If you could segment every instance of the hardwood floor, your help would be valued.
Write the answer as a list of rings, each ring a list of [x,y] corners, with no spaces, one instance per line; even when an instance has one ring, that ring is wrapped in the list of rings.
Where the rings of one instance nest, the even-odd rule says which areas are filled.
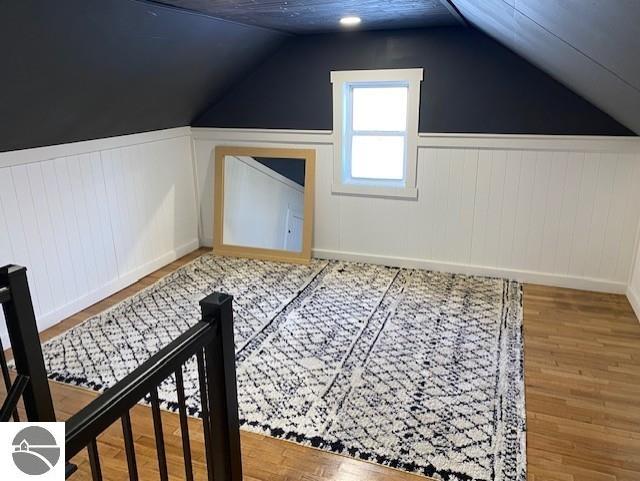
[[[640,325],[624,296],[594,293],[531,285],[525,285],[524,318],[528,476],[528,481],[640,481]],[[425,478],[287,442],[242,431],[243,474],[246,481],[350,481],[365,480],[416,481]],[[151,413],[147,407],[137,406],[131,411],[141,480],[158,480]],[[134,285],[71,317],[42,334],[42,339],[46,340],[135,293],[205,251],[200,250],[183,258],[143,279]],[[108,429],[98,440],[105,481],[126,479],[126,463],[119,424]],[[184,479],[179,422],[176,414],[163,412],[170,478],[174,480]],[[56,411],[60,419],[66,419],[93,399],[96,393],[51,382]],[[204,448],[200,420],[189,419],[196,479],[205,480]],[[74,458],[80,469],[71,479],[90,480],[87,456],[83,453]]]
[[[625,296],[594,293],[527,285],[524,298],[524,321],[528,467],[529,481],[640,481],[640,326]]]

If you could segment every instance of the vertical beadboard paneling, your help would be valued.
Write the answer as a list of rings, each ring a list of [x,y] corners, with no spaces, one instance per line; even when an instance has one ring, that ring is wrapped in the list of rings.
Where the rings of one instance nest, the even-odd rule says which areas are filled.
[[[491,152],[486,150],[478,151],[478,160],[476,190],[472,242],[470,264],[475,265],[479,265],[483,262],[487,237],[487,233],[490,228],[488,225],[489,219],[489,205],[491,190],[491,182],[493,165]],[[437,177],[431,180],[434,184],[438,183]]]
[[[535,171],[534,178],[529,180],[533,181],[533,188],[528,230],[525,249],[522,253],[526,260],[524,265],[526,270],[535,271],[539,271],[542,260],[542,256],[548,254],[542,250],[543,246],[542,241],[547,212],[546,207],[549,194],[551,169],[552,162],[551,157],[548,152],[535,152]]]
[[[588,251],[591,255],[586,260],[583,273],[586,277],[597,278],[599,272],[602,259],[604,252],[604,244],[607,231],[611,226],[611,206],[613,202],[613,191],[616,172],[619,167],[620,161],[617,155],[611,154],[601,154],[599,159],[598,176],[598,180],[595,192],[593,196],[594,202],[594,206],[589,228]]]
[[[631,267],[631,273],[629,277],[629,285],[627,291],[627,296],[635,312],[638,319],[640,319],[640,226],[633,242],[634,260]],[[640,210],[640,203],[637,198],[638,186],[640,186],[640,165],[635,163],[634,168],[634,172],[632,176],[630,174],[631,181],[629,184],[632,190],[636,193],[635,198],[635,202],[627,207],[636,211]],[[625,259],[619,257],[618,262],[618,270],[624,263]],[[622,247],[626,245],[625,241],[631,245],[631,241],[623,237]]]
[[[5,265],[10,262],[13,257],[13,252],[8,233],[8,225],[4,211],[2,195],[0,195],[0,229],[4,234],[0,236],[0,265]],[[1,180],[2,178],[0,176],[0,191],[4,188],[2,185]]]
[[[443,227],[440,231],[443,239],[450,239],[451,241],[444,244],[443,249],[442,258],[452,262],[458,261],[462,248],[461,244],[462,236],[461,232],[464,228],[464,224],[462,220],[462,203],[463,183],[465,178],[464,173],[465,156],[456,151],[449,151],[444,154],[450,154],[448,159],[445,155],[444,162],[449,169],[448,178],[448,185],[445,186],[449,194],[447,195],[446,216],[444,220]]]
[[[188,132],[164,131],[151,140],[148,133],[128,136],[115,147],[91,150],[96,141],[51,147],[58,155],[54,158],[48,155],[48,147],[33,152],[2,153],[2,160],[6,166],[0,168],[0,264],[14,263],[26,266],[39,327],[43,329],[124,287],[150,272],[198,247],[196,206],[190,136]],[[7,338],[3,322],[0,335],[5,343]],[[23,162],[16,159],[30,156],[29,161]],[[68,156],[60,155],[61,150],[70,152]]]
[[[542,234],[542,249],[543,255],[540,262],[539,271],[544,272],[553,272],[556,267],[556,262],[558,246],[560,234],[560,227],[563,204],[563,198],[564,190],[567,180],[567,171],[568,161],[566,152],[555,152],[550,156],[551,162],[551,167],[549,179],[549,188],[545,203],[545,219],[544,228]],[[571,178],[568,182],[572,182]]]
[[[526,255],[531,229],[533,209],[534,182],[536,170],[536,152],[528,151],[523,151],[520,156],[521,162],[518,180],[518,190],[516,198],[516,218],[514,226],[513,241],[511,248],[510,264],[514,269],[523,270],[528,269],[528,259]]]
[[[77,219],[80,244],[80,250],[74,254],[82,256],[82,262],[85,266],[85,271],[87,279],[87,290],[90,292],[98,288],[99,284],[99,270],[100,262],[95,253],[95,245],[99,240],[96,233],[93,231],[89,216],[88,206],[85,197],[85,191],[84,182],[82,176],[82,166],[81,162],[88,162],[88,156],[86,155],[73,156],[66,159],[66,166],[68,173],[71,197],[69,206]],[[35,261],[32,265],[39,266]]]
[[[12,177],[16,196],[16,209],[20,217],[29,260],[39,267],[31,269],[32,274],[29,280],[38,296],[38,306],[37,315],[41,315],[54,309],[55,302],[52,291],[49,276],[56,272],[49,272],[50,264],[46,260],[46,251],[42,247],[44,240],[41,235],[37,220],[37,216],[29,182],[27,164],[9,168]]]
[[[42,174],[44,187],[44,199],[47,204],[51,221],[51,234],[52,240],[55,245],[59,265],[60,281],[64,284],[66,302],[70,302],[80,295],[83,278],[83,273],[79,270],[73,254],[71,230],[67,228],[55,162],[51,161],[41,163]]]
[[[24,229],[20,213],[11,169],[7,168],[0,171],[0,204],[2,207],[5,225],[8,227],[2,233],[5,238],[4,244],[10,246],[11,258],[2,259],[4,265],[7,263],[20,263],[29,259],[28,251],[24,234]],[[38,296],[34,294],[32,300],[35,312],[39,312],[39,301]],[[34,280],[31,272],[28,272],[28,278],[30,282]]]
[[[153,146],[154,149],[152,157],[158,158],[161,168],[155,169],[156,177],[156,185],[164,187],[159,189],[154,190],[155,196],[152,202],[156,210],[156,239],[158,242],[158,247],[160,254],[170,249],[175,237],[174,233],[175,225],[173,221],[176,217],[175,213],[176,198],[180,192],[171,187],[167,188],[170,184],[172,180],[170,176],[172,172],[170,168],[171,162],[171,151],[172,145],[167,145],[166,141]],[[195,215],[195,204],[193,191],[189,201],[182,205],[192,205]],[[193,177],[191,173],[191,178],[186,180],[193,185]],[[172,233],[169,235],[163,235],[164,232]],[[180,155],[180,150],[177,150],[176,155]],[[167,147],[166,153],[163,147]]]
[[[40,243],[39,247],[42,252],[46,267],[47,281],[49,285],[52,298],[52,303],[54,306],[59,302],[66,303],[69,299],[67,298],[64,277],[60,274],[63,268],[60,262],[59,256],[54,236],[54,230],[50,214],[50,203],[45,190],[45,181],[43,178],[42,167],[42,163],[34,163],[26,165],[26,167],[31,196],[33,202],[35,218],[35,222],[38,230]]]
[[[517,207],[518,194],[520,185],[520,176],[522,164],[522,151],[506,151],[507,158],[506,160],[505,183],[501,208],[501,219],[500,236],[497,265],[510,265],[512,259],[515,228],[516,221],[518,216]]]
[[[337,221],[340,217],[340,200],[338,196],[326,195],[326,193],[331,191],[333,179],[333,166],[332,162],[333,150],[333,146],[327,145],[316,146],[316,186],[315,201],[314,224],[314,240],[320,245],[327,246],[328,249],[337,250],[340,248],[340,229],[336,227]]]
[[[96,269],[94,283],[94,290],[110,281],[109,272],[111,269],[109,265],[109,260],[106,252],[103,226],[107,224],[104,219],[100,217],[96,192],[98,186],[95,184],[92,172],[92,165],[94,153],[89,153],[78,157],[79,181],[79,188],[77,197],[78,201],[84,204],[82,208],[82,217],[85,221],[84,224],[87,228],[83,229],[85,235],[84,240],[87,255],[93,259]]]
[[[485,237],[485,243],[483,253],[483,264],[491,266],[497,266],[500,252],[500,233],[503,220],[502,214],[503,210],[504,194],[506,187],[505,181],[507,168],[507,151],[491,151],[491,171],[489,189],[487,223]]]
[[[459,241],[457,261],[462,264],[468,263],[470,260],[472,240],[473,235],[476,191],[477,187],[478,163],[478,151],[469,149],[463,151],[465,159],[464,165],[461,198],[460,229],[458,235],[460,236]]]
[[[625,212],[628,217],[625,220],[625,227],[620,244],[616,275],[622,277],[629,277],[632,268],[629,264],[628,258],[626,254],[638,248],[638,242],[640,242],[640,231],[634,232],[628,227],[629,219],[640,216],[640,178],[640,155],[632,156],[633,168],[633,172],[629,196],[626,200],[626,207]],[[637,271],[635,275],[640,275]]]
[[[112,279],[118,276],[117,262],[114,249],[113,232],[110,215],[108,208],[108,204],[105,179],[100,152],[94,152],[91,154],[90,171],[91,185],[94,193],[95,207],[91,210],[97,214],[98,228],[100,239],[101,252],[104,259],[105,271],[105,279]]]
[[[0,236],[0,265],[5,265],[11,262],[13,256],[13,252],[8,234],[4,234]],[[2,196],[0,194],[0,232],[7,233],[8,231],[8,226],[4,212]],[[0,309],[0,339],[4,340],[8,337],[2,309]],[[0,190],[3,190],[2,182],[2,178],[0,175]]]
[[[435,161],[434,178],[436,182],[433,186],[435,197],[430,208],[433,209],[434,217],[430,226],[431,236],[431,255],[435,258],[445,259],[447,247],[446,238],[446,229],[448,214],[448,190],[451,173],[450,164],[451,152],[442,150],[434,153],[433,160]],[[362,244],[355,246],[349,251],[354,252],[359,252]],[[348,219],[344,219],[345,223],[348,223]]]
[[[570,253],[569,272],[583,277],[588,259],[590,255],[595,254],[589,252],[590,232],[591,222],[595,208],[595,195],[597,187],[600,164],[600,153],[594,154],[585,154],[583,161],[583,172],[579,189],[579,206],[574,223],[574,229],[572,239],[572,245]]]
[[[567,164],[565,179],[561,189],[561,205],[555,206],[559,211],[560,217],[558,239],[555,248],[556,252],[553,261],[553,265],[556,272],[563,275],[568,275],[570,271],[570,263],[572,247],[578,209],[580,208],[579,197],[579,191],[584,169],[584,153],[576,152],[566,152]]]
[[[532,282],[608,291],[623,292],[628,284],[640,212],[640,145],[619,144],[617,139],[575,139],[527,136],[508,138],[503,142],[484,136],[455,139],[430,137],[419,150],[417,175],[418,199],[414,201],[335,195],[331,193],[332,155],[331,137],[328,133],[325,142],[313,143],[317,136],[306,133],[204,129],[195,132],[194,150],[196,156],[201,237],[204,244],[211,244],[212,220],[211,188],[213,181],[212,150],[219,144],[315,148],[317,153],[316,218],[314,233],[314,251],[321,256],[364,260],[461,272],[507,276]]]
[[[426,203],[426,196],[419,196],[414,201],[407,204],[407,209],[408,215],[412,218],[421,218],[420,222],[412,223],[407,223],[407,234],[406,251],[405,256],[411,258],[424,257],[427,244],[424,240],[424,236],[428,235],[427,222],[424,216],[428,211],[424,206]],[[418,168],[416,172],[417,182],[422,183],[425,175],[424,169]],[[335,204],[339,206],[339,196],[332,196]]]
[[[435,169],[436,165],[435,158],[438,152],[434,151],[419,150],[418,156],[419,158],[417,172],[417,184],[427,186],[422,192],[419,192],[418,197],[409,212],[409,217],[418,220],[409,224],[410,231],[409,242],[410,257],[421,258],[431,258],[433,255],[433,239],[436,234],[436,219],[439,213],[435,208],[436,196]],[[333,196],[339,204],[340,200],[339,196]],[[426,160],[427,155],[434,159]]]
[[[64,225],[64,232],[67,244],[66,252],[71,262],[66,265],[66,270],[72,273],[77,287],[74,298],[80,298],[89,286],[89,270],[91,266],[85,262],[81,236],[81,226],[79,222],[72,190],[68,164],[69,158],[58,158],[44,164],[53,170],[52,176],[48,183],[57,185],[60,208],[60,217],[56,219],[59,224]],[[26,263],[18,262],[23,265],[32,265]]]
[[[106,196],[106,209],[108,214],[108,218],[112,233],[116,266],[117,272],[130,272],[134,267],[135,263],[131,256],[127,256],[119,253],[123,246],[127,246],[126,234],[131,231],[126,228],[130,224],[129,213],[129,209],[124,209],[125,204],[123,202],[125,197],[123,193],[121,179],[121,171],[122,167],[119,148],[100,152],[101,165],[104,177]],[[123,251],[127,252],[128,248]]]
[[[635,312],[638,319],[640,319],[640,242],[636,247],[635,260],[633,268],[633,272],[631,277],[629,286],[627,292],[627,296]]]

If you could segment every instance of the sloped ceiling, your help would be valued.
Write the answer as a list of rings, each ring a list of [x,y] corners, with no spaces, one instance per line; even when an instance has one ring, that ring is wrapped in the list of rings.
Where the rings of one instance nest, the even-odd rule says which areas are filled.
[[[212,15],[212,16],[250,25],[256,25],[297,34],[327,32],[341,30],[339,19],[344,16],[359,15],[368,30],[459,25],[462,21],[456,12],[446,0],[264,0],[159,0],[163,3]]]
[[[34,0],[0,1],[0,151],[13,150],[188,125],[204,110],[219,99],[281,45],[294,43],[308,36],[293,37],[277,31],[224,20],[144,0],[66,0],[61,2]],[[347,10],[361,8],[386,14],[381,23],[363,18],[362,30],[394,25],[405,26],[461,23],[453,3],[466,20],[537,66],[628,127],[640,134],[640,0],[426,0],[418,1],[360,0],[165,0],[172,3],[225,7],[228,19],[242,20],[234,15],[252,15],[254,25],[284,23],[287,31],[334,30],[336,19]],[[395,33],[374,52],[366,45],[360,53],[379,58],[387,54],[390,64],[399,64],[426,49],[422,44],[396,58]],[[528,77],[509,89],[526,97],[525,103],[536,103],[531,91],[540,87]],[[522,108],[512,115],[532,110],[539,117],[557,117],[548,103],[529,110]],[[600,131],[610,120],[600,118],[588,131]],[[309,15],[318,17],[324,11],[323,28],[314,20],[309,28]],[[454,103],[465,97],[448,88]],[[504,102],[505,94],[501,92],[487,98]],[[446,63],[455,67],[462,62],[452,56]],[[579,117],[582,109],[572,110],[565,117]],[[628,133],[614,125],[615,135]],[[244,5],[243,10],[233,10],[238,4]],[[271,9],[271,16],[260,9]],[[310,59],[302,58],[302,67]]]
[[[188,125],[204,106],[223,92],[240,76],[276,48],[288,35],[269,30],[235,23],[151,3],[128,0],[68,0],[62,1],[13,0],[0,2],[0,152]]]
[[[551,75],[634,131],[640,134],[640,0],[452,0],[465,19],[506,46]]]

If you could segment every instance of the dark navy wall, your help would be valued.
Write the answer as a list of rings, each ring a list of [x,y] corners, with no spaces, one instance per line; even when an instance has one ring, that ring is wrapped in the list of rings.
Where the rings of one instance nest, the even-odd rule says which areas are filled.
[[[245,26],[167,7],[131,0],[5,0],[0,2],[0,151],[4,151],[188,125],[198,113],[266,54],[274,50],[286,36],[269,30]]]
[[[420,132],[627,135],[635,134],[528,62],[475,29],[450,27],[415,30],[356,32],[292,37],[275,53],[193,122],[193,126],[218,127],[304,129],[332,129],[331,70],[423,67],[425,71],[421,97]]]

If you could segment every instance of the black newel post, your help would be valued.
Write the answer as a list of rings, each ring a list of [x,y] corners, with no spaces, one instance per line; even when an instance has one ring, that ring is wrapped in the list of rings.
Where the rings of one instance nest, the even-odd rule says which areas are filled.
[[[235,363],[235,352],[233,322],[232,296],[220,293],[215,293],[200,301],[203,321],[213,323],[216,328],[216,336],[213,342],[205,348],[207,385],[210,414],[211,431],[213,440],[213,468],[215,481],[242,481],[242,473],[237,393]]]
[[[11,301],[3,303],[4,314],[17,372],[29,378],[29,384],[24,388],[23,399],[28,421],[50,422],[55,421],[55,415],[40,343],[25,267],[9,265],[0,269],[0,287],[9,288]]]

